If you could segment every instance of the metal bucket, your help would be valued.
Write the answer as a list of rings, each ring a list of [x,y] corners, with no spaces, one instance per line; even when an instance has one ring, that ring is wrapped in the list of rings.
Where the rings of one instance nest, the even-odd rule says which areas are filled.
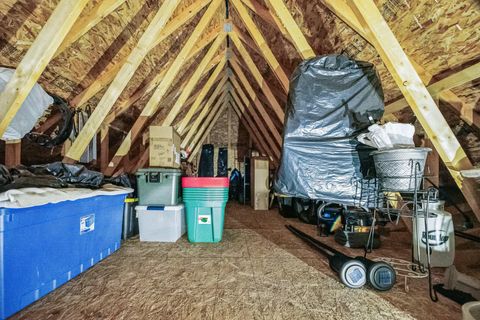
[[[373,157],[375,165],[376,175],[379,180],[380,187],[382,191],[412,192],[416,189],[419,189],[422,181],[427,154],[432,150],[428,148],[401,148],[399,149],[391,149],[375,151],[371,153]]]

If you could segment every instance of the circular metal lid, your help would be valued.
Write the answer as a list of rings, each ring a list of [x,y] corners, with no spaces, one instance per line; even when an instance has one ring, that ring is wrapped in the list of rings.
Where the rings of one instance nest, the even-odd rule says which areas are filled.
[[[396,275],[395,271],[389,264],[382,262],[376,262],[369,270],[368,276],[369,284],[375,289],[381,291],[385,291],[391,289],[394,285],[396,281]]]
[[[339,273],[342,283],[351,288],[355,289],[363,287],[367,281],[365,265],[361,262],[353,259],[354,260],[350,260],[343,265]]]

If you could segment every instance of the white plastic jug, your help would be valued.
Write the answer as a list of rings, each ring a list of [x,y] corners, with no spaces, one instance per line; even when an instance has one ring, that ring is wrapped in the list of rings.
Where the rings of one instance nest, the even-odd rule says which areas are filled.
[[[425,213],[427,205],[426,201],[422,201],[422,211],[419,211],[418,217],[413,220],[413,243],[414,259],[425,266],[427,265],[426,245],[428,240],[430,248],[430,265],[433,267],[448,267],[453,264],[455,253],[455,242],[454,228],[451,214],[444,210],[444,201],[438,200],[431,200],[428,205],[429,212],[427,221],[428,233],[425,230]]]

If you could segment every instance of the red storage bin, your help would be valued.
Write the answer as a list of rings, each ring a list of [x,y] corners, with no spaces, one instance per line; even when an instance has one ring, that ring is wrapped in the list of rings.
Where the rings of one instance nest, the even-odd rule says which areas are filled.
[[[182,187],[185,188],[228,188],[229,186],[229,178],[225,177],[182,177]]]

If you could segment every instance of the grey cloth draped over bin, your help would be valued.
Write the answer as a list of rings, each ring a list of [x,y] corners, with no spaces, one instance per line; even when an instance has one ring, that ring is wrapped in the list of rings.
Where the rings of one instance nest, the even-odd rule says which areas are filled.
[[[369,116],[376,121],[384,115],[384,96],[379,78],[373,65],[366,62],[352,60],[342,55],[327,55],[303,61],[296,69],[291,78],[284,130],[284,136],[281,162],[274,185],[276,192],[295,197],[315,199],[347,205],[374,206],[371,201],[376,199],[377,188],[374,179],[366,179],[367,174],[374,175],[373,161],[368,155],[373,149],[361,144],[354,138],[370,125]]]

